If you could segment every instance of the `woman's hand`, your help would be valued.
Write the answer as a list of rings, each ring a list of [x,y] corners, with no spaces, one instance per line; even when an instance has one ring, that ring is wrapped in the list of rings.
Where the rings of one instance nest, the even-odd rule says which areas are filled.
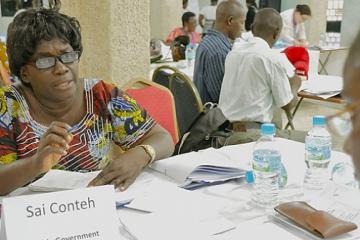
[[[88,186],[98,186],[108,184],[112,184],[117,190],[124,191],[134,182],[136,178],[140,173],[142,169],[146,166],[149,161],[149,157],[144,150],[140,147],[136,147],[124,153],[117,159],[112,160],[104,169],[101,173],[91,181]]]
[[[52,167],[58,163],[62,156],[66,155],[69,148],[69,144],[72,139],[72,135],[67,131],[71,128],[68,124],[60,122],[52,122],[47,130],[40,140],[36,154],[32,158],[35,162],[39,164],[42,173],[49,171]]]

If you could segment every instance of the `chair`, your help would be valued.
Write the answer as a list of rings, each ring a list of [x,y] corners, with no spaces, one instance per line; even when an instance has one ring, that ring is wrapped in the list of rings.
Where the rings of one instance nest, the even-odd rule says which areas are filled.
[[[138,104],[144,108],[155,120],[159,124],[163,127],[169,132],[172,137],[175,144],[177,143],[179,139],[177,118],[176,115],[174,99],[170,91],[166,88],[158,84],[142,79],[134,79],[127,84],[122,88],[126,93],[136,100]]]
[[[170,76],[175,73],[178,72],[177,69],[167,65],[163,65],[165,66],[161,66],[156,69],[155,70],[153,74],[152,81],[161,85],[169,89],[170,85]]]
[[[203,111],[203,105],[201,101],[200,96],[197,90],[190,79],[186,75],[182,73],[177,71],[170,76],[170,90],[173,95],[175,100],[177,120],[178,120],[180,136],[183,136],[190,128],[193,123]]]

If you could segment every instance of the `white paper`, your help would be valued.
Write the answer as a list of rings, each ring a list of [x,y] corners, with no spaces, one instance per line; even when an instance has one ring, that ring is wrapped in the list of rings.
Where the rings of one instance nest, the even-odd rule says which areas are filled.
[[[342,91],[343,87],[343,81],[342,77],[336,76],[325,75],[311,74],[313,75],[309,75],[309,79],[305,81],[303,81],[300,90],[303,90],[307,92],[323,98],[325,99],[338,94]]]
[[[35,191],[57,191],[75,189],[87,187],[88,183],[98,175],[100,171],[89,172],[85,173],[76,172],[60,170],[51,170],[46,173],[43,177],[32,183],[28,186],[30,190]]]

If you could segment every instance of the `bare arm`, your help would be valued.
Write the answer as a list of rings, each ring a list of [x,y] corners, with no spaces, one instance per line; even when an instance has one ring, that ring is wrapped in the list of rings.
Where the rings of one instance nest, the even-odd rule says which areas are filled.
[[[203,21],[205,18],[205,16],[201,14],[199,14],[199,20],[198,18],[199,24],[202,28],[204,28],[204,24]]]
[[[46,172],[52,168],[59,161],[62,156],[67,154],[68,144],[71,141],[72,137],[67,131],[69,127],[66,123],[55,122],[50,125],[48,130],[40,140],[37,151],[32,157],[17,160],[12,163],[4,165],[0,165],[0,195],[5,195],[16,189],[25,185],[42,173]]]
[[[143,139],[136,144],[136,146],[115,157],[103,171],[94,179],[89,184],[89,186],[95,186],[107,184],[113,184],[114,186],[122,191],[126,190],[135,180],[143,168],[147,166],[150,160],[148,153],[141,147],[135,147],[141,144],[151,145],[155,151],[155,159],[157,160],[165,158],[171,155],[174,150],[174,145],[171,137],[167,131],[157,124]]]
[[[299,76],[295,74],[293,77],[289,78],[289,80],[291,88],[292,93],[294,97],[293,98],[288,104],[282,107],[282,109],[288,112],[296,105],[297,101],[297,94],[299,89],[301,85],[301,80]]]

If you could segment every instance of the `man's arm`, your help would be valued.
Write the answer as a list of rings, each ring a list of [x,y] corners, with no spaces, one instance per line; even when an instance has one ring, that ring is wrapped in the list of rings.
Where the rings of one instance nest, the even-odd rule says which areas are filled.
[[[203,14],[199,14],[199,20],[198,18],[199,24],[202,28],[204,28],[203,19],[204,21],[205,17]]]
[[[295,74],[293,77],[289,78],[290,85],[293,96],[294,96],[292,100],[286,105],[282,107],[282,109],[288,112],[296,105],[297,101],[297,94],[299,89],[301,85],[301,78],[297,75]]]

